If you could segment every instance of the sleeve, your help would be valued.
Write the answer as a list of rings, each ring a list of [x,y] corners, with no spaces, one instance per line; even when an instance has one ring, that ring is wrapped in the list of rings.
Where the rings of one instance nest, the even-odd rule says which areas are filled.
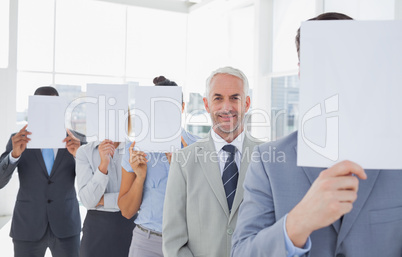
[[[165,257],[194,257],[187,245],[188,241],[188,232],[186,215],[187,191],[187,185],[186,180],[183,174],[181,165],[177,158],[177,153],[173,154],[168,178],[163,215],[163,252]]]
[[[244,200],[240,207],[238,217],[236,228],[232,240],[232,248],[231,257],[238,257],[249,256],[258,257],[271,257],[286,256],[285,238],[283,229],[284,223],[284,217],[278,220],[275,217],[275,208],[269,178],[261,159],[260,147],[258,145],[253,152],[253,160],[249,166],[244,183]]]
[[[14,164],[19,161],[19,160],[21,156],[17,158],[12,157],[12,151],[7,155],[9,156],[9,160],[10,164]]]
[[[97,164],[91,164],[89,159],[85,151],[87,146],[82,146],[77,150],[76,159],[76,171],[78,192],[80,199],[82,203],[87,209],[96,207],[104,193],[109,180],[108,176],[99,171]],[[90,149],[91,151],[94,149]]]
[[[311,240],[309,236],[308,240],[305,245],[304,248],[299,248],[294,246],[287,233],[286,229],[286,225],[287,213],[284,218],[283,228],[283,232],[285,236],[285,241],[287,257],[302,256],[309,252],[311,248]]]
[[[12,150],[12,143],[11,136],[6,147],[6,151],[1,155],[0,160],[0,189],[7,185],[11,178],[14,171],[18,164],[18,162],[19,158],[15,163],[10,162],[10,158],[9,157]]]
[[[119,209],[118,204],[118,198],[119,192],[115,193],[105,193],[104,196],[104,208],[109,209]]]

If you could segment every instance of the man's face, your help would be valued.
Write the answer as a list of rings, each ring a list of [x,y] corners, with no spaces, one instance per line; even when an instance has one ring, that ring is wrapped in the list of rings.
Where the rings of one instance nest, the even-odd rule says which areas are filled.
[[[243,131],[243,122],[245,114],[248,110],[250,105],[250,98],[244,94],[243,83],[241,79],[232,75],[226,74],[216,74],[211,81],[209,95],[203,99],[206,110],[210,113],[212,119],[214,131],[222,137],[225,137],[232,132],[235,137]]]

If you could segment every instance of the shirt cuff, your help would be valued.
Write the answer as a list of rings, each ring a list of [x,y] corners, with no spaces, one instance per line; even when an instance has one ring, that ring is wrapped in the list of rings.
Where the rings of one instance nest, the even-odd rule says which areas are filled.
[[[283,229],[285,238],[286,254],[287,257],[297,257],[302,256],[311,250],[311,240],[309,236],[308,239],[306,243],[303,248],[299,248],[294,246],[287,233],[286,229],[286,225],[287,215],[289,214],[286,214],[284,218]]]
[[[9,154],[9,160],[10,164],[14,164],[19,160],[21,156],[20,156],[17,158],[12,157],[12,150]]]

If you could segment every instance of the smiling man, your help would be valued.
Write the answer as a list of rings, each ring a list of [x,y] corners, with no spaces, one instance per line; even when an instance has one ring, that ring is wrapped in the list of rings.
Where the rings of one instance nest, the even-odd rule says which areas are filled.
[[[242,186],[246,171],[251,158],[252,149],[260,142],[248,135],[244,129],[245,114],[250,106],[250,98],[248,94],[248,82],[246,76],[239,70],[229,67],[223,67],[211,73],[206,84],[206,96],[203,100],[207,111],[211,116],[213,126],[208,137],[195,143],[173,155],[166,192],[163,220],[163,251],[165,257],[192,256],[224,257],[230,255],[232,233],[236,224],[238,209],[243,197],[243,190]]]

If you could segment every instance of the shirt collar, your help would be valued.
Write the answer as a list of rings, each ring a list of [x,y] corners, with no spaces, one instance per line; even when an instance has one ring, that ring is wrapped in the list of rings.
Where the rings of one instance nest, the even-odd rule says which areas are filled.
[[[217,152],[221,151],[223,146],[224,146],[230,143],[227,142],[223,139],[211,128],[211,135],[214,142],[215,147],[216,151]],[[242,148],[244,140],[244,136],[245,134],[244,130],[229,144],[234,145],[240,153],[241,155],[242,153]]]

